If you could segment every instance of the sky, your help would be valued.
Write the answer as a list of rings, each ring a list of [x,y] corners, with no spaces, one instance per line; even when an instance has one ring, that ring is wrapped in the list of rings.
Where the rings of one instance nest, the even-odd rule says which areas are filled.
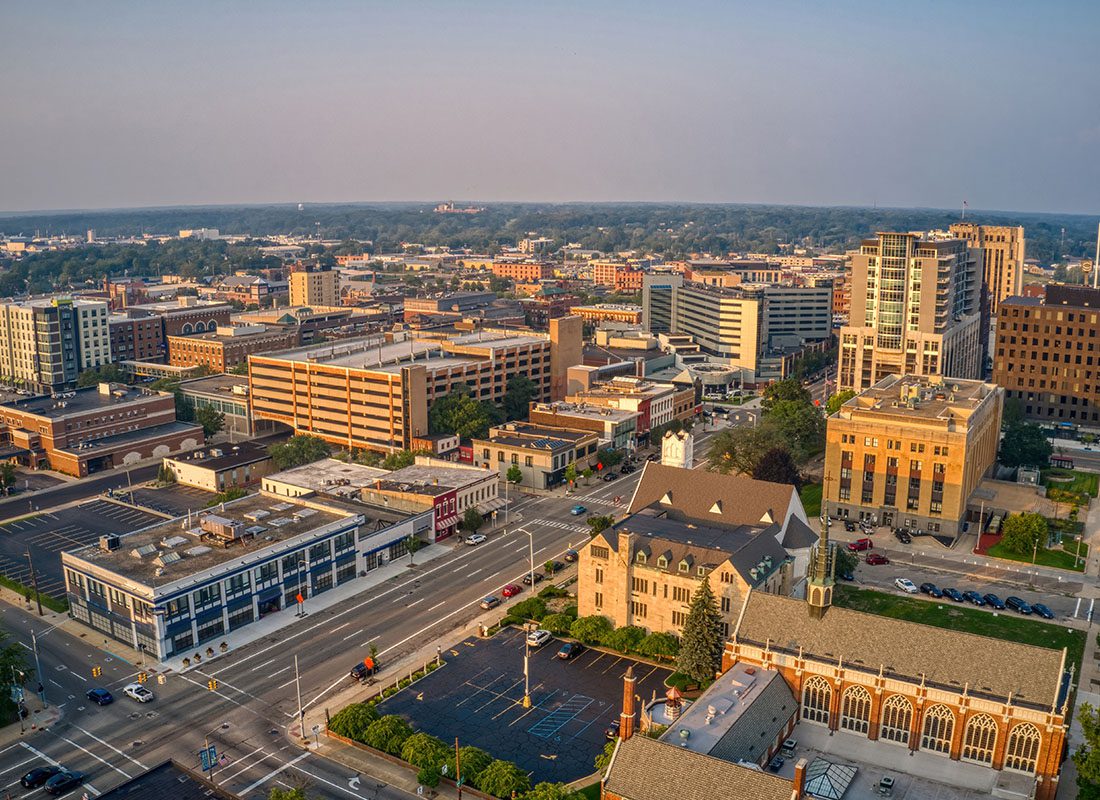
[[[669,2],[481,0],[190,2],[5,0],[0,5],[0,211],[251,203],[385,201],[678,201],[959,208],[1100,214],[1100,2],[1068,0],[881,0]]]

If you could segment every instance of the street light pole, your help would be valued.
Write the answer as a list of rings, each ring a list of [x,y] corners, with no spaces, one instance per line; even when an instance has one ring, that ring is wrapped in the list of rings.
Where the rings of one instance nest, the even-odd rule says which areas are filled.
[[[299,573],[299,588],[298,595],[301,599],[299,603],[299,609],[296,615],[298,617],[304,617],[307,613],[304,607],[305,594],[303,592],[305,587],[304,584],[305,572],[308,571],[308,561],[298,561]],[[304,570],[301,568],[303,567],[307,568]]]
[[[36,668],[36,673],[38,680],[38,693],[44,708],[48,708],[48,704],[45,693],[45,688],[43,682],[43,675],[40,663],[39,650],[38,652],[36,632],[32,628],[32,644]]]
[[[530,644],[529,639],[525,635],[524,676],[525,689],[524,691],[523,708],[531,708],[529,677],[529,666]],[[535,587],[534,576],[534,561],[533,538],[533,532],[525,528],[524,531],[528,536],[529,540],[529,572],[532,590],[533,592]]]
[[[40,595],[38,590],[37,577],[33,564],[32,555],[28,547],[28,549],[25,554],[27,558],[30,571],[31,580],[37,603],[39,616],[44,616]]]
[[[298,663],[298,657],[296,653],[294,656],[295,680],[298,705],[299,731],[300,737],[304,740],[306,739],[304,727],[304,710],[302,704],[302,700],[300,682],[300,675]]]

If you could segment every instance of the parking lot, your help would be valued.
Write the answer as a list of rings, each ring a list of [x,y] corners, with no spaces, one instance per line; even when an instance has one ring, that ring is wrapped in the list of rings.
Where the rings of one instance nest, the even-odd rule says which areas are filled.
[[[204,508],[215,495],[211,492],[193,487],[178,485],[172,485],[167,487],[155,488],[140,488],[133,491],[134,504],[175,516],[181,516],[193,511]]]
[[[98,542],[99,536],[110,533],[126,533],[159,522],[162,518],[139,510],[102,500],[94,500],[76,507],[50,512],[45,512],[0,526],[0,575],[29,586],[31,582],[30,570],[26,553],[30,552],[38,578],[40,592],[59,598],[65,597],[59,553]]]
[[[647,701],[654,692],[663,693],[668,670],[592,649],[567,662],[555,657],[561,643],[554,640],[530,653],[530,708],[524,708],[523,633],[510,628],[489,639],[468,639],[444,655],[446,665],[379,705],[380,713],[404,716],[414,727],[451,743],[457,735],[461,744],[480,747],[496,758],[512,761],[532,775],[532,781],[571,782],[594,772],[594,760],[606,744],[605,729],[620,716],[623,688],[622,677],[631,664],[637,677],[636,693]]]

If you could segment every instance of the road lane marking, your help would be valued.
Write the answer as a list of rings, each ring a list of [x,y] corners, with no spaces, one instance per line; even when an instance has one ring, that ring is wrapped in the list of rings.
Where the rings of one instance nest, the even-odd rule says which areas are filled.
[[[239,793],[243,796],[261,786],[269,780],[280,774],[297,763],[310,755],[310,751],[306,751],[291,761],[285,763],[279,767],[253,783]]]
[[[484,571],[482,567],[466,575],[465,577],[470,578],[471,578],[480,573]]]
[[[430,608],[428,612],[433,611],[441,607],[446,604],[447,601],[443,601]]]
[[[256,671],[262,668],[267,666],[277,660],[276,658],[272,658],[253,668],[249,671]]]
[[[120,768],[112,764],[91,751],[85,748],[68,738],[63,736],[57,736],[59,738],[80,750],[93,757],[93,758],[119,773],[128,779],[132,779],[132,776]]]
[[[79,726],[73,725],[74,728],[80,731],[92,739],[103,745],[132,762],[143,770],[149,770],[146,766],[139,761],[105,741],[92,734]]]
[[[272,678],[287,671],[292,668],[292,665],[289,665],[275,672],[268,675],[267,678]]]
[[[334,633],[350,625],[350,622],[346,622],[334,628],[333,628],[331,632]]]
[[[408,603],[406,607],[409,608],[416,605],[424,600],[424,598],[422,597],[416,600],[411,602],[412,603]]]
[[[342,638],[342,641],[346,641],[357,636],[362,633],[366,629],[359,629],[359,630]]]

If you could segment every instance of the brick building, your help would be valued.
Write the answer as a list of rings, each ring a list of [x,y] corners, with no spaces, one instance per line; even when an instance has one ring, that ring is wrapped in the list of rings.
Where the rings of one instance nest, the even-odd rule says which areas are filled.
[[[493,261],[490,268],[493,274],[498,277],[511,279],[516,281],[531,282],[554,278],[554,264],[545,262],[513,261]]]
[[[213,332],[201,333],[188,336],[168,336],[169,364],[175,366],[205,366],[216,372],[224,372],[246,362],[249,355],[269,352],[295,347],[298,343],[297,329],[268,331],[264,325],[219,327]]]
[[[130,306],[125,313],[131,316],[157,316],[162,322],[162,334],[165,339],[169,336],[187,335],[215,330],[219,326],[229,325],[231,320],[232,306],[224,302],[201,300],[195,297],[183,296],[171,301],[156,302]]]
[[[163,332],[163,319],[158,316],[135,316],[125,313],[111,314],[109,321],[109,331],[112,357],[112,361],[164,361],[166,348]]]

